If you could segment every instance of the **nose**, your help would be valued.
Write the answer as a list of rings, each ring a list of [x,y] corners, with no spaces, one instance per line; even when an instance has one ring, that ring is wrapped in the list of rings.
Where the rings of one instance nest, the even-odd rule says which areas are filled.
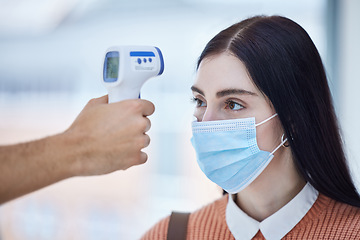
[[[203,116],[202,117],[201,121],[211,121],[220,120],[220,117],[219,117],[217,112],[214,109],[207,107],[205,112]]]

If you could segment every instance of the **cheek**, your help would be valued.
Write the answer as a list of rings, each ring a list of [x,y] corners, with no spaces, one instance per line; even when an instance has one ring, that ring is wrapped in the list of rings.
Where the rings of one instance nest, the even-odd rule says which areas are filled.
[[[271,152],[281,143],[281,137],[283,133],[283,129],[282,128],[279,120],[278,119],[274,119],[274,121],[271,121],[271,120],[263,125],[257,127],[256,132],[257,130],[257,142],[260,150]]]

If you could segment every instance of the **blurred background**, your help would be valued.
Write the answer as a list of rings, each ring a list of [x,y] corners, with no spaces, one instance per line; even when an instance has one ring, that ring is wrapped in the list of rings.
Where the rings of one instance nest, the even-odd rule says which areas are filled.
[[[113,173],[105,176],[71,178],[0,206],[0,239],[137,239],[158,220],[170,214],[172,210],[193,211],[221,196],[221,191],[203,175],[196,164],[195,155],[190,142],[193,107],[190,88],[195,76],[195,66],[197,59],[205,45],[216,33],[228,26],[247,17],[263,14],[269,15],[278,14],[293,19],[306,29],[316,45],[324,61],[342,130],[350,166],[357,186],[360,186],[360,166],[359,135],[360,101],[358,96],[360,69],[360,29],[358,25],[360,21],[360,0],[291,0],[171,0],[138,0],[134,1],[116,0],[0,0],[0,144],[5,145],[36,139],[65,131],[90,98],[107,94],[101,83],[104,52],[111,45],[155,45],[162,50],[165,61],[165,70],[163,75],[147,82],[142,89],[142,98],[152,101],[156,106],[156,113],[150,117],[153,126],[149,133],[152,140],[151,145],[145,150],[149,156],[148,162],[144,165]]]

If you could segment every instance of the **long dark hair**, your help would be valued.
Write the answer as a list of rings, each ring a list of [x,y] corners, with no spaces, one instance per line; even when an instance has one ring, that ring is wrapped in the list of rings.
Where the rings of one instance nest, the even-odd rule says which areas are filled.
[[[291,148],[295,163],[301,175],[321,193],[336,200],[355,206],[360,207],[360,199],[350,175],[343,149],[342,142],[337,121],[325,72],[320,56],[313,42],[305,30],[292,20],[279,16],[256,16],[237,23],[222,31],[218,34],[207,44],[198,61],[197,68],[204,58],[224,52],[231,53],[244,63],[252,80],[259,90],[268,97],[277,112]]]

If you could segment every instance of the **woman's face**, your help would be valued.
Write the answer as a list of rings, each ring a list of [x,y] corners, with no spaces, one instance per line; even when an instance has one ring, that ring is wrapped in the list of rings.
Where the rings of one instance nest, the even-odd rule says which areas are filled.
[[[277,113],[272,107],[270,102],[255,86],[248,74],[245,65],[237,58],[230,54],[225,52],[220,54],[203,59],[199,67],[194,85],[192,87],[193,94],[196,105],[194,115],[199,122],[242,118],[255,117],[255,122],[259,123]],[[256,127],[258,147],[262,150],[271,152],[280,144],[283,131],[279,119],[276,117],[263,124]]]

